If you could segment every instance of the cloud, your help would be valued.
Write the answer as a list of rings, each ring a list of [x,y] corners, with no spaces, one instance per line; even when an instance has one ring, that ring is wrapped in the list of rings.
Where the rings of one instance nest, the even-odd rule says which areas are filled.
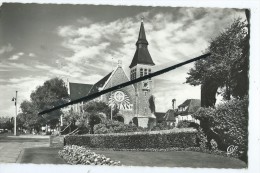
[[[10,60],[17,60],[22,56],[25,54],[22,52],[18,52],[20,53],[17,53],[13,55],[8,59]]]
[[[34,71],[35,69],[31,66],[29,66],[23,63],[19,63],[7,62],[2,62],[4,63],[0,63],[0,66],[1,70],[6,71],[15,71],[19,70],[17,71],[21,70],[30,71]]]
[[[6,52],[10,52],[14,49],[10,43],[6,46],[2,46],[0,49],[0,55],[6,53]]]
[[[62,37],[71,37],[72,35],[72,37],[77,35],[78,34],[74,31],[74,27],[70,25],[68,26],[62,26],[58,27],[57,32],[58,30],[58,35],[60,35]]]
[[[90,18],[83,17],[79,19],[77,19],[77,22],[81,24],[88,25],[94,22],[91,21],[93,20],[88,19]]]
[[[37,56],[33,53],[29,53],[29,57],[35,57]]]
[[[43,76],[27,76],[29,77],[24,77],[10,78],[9,80],[5,81],[9,83],[6,85],[0,85],[0,90],[4,91],[6,92],[0,92],[0,97],[3,99],[0,99],[0,106],[1,114],[0,116],[10,116],[8,117],[14,116],[14,111],[15,109],[14,104],[11,100],[12,97],[15,96],[15,91],[18,91],[18,109],[19,109],[21,102],[25,100],[29,100],[31,92],[36,89],[37,86],[42,85],[45,80],[47,80],[47,78]]]

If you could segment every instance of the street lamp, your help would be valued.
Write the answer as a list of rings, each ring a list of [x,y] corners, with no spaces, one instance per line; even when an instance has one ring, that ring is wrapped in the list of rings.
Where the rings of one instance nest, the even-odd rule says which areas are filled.
[[[14,136],[16,136],[16,124],[17,110],[17,97],[18,91],[16,91],[16,96],[12,98],[12,101],[16,102],[15,103],[15,111],[14,124]]]

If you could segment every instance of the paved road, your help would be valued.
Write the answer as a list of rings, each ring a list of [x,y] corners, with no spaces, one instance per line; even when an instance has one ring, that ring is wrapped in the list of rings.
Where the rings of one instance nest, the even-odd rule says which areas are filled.
[[[21,157],[23,150],[23,149],[27,148],[42,147],[48,147],[49,145],[49,137],[47,136],[36,136],[30,135],[32,136],[27,135],[29,136],[0,136],[0,163],[14,163],[19,162],[19,160]]]

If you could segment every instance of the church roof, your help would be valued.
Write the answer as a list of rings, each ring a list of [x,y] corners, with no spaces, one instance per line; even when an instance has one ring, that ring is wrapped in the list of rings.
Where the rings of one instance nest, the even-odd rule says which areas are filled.
[[[138,39],[136,43],[136,51],[134,55],[133,59],[129,67],[130,69],[138,64],[153,65],[155,65],[147,48],[148,42],[146,39],[146,36],[144,26],[142,21],[141,24]]]
[[[101,87],[103,87],[106,82],[109,78],[111,76],[112,72],[111,72],[108,74],[96,83],[95,83],[91,89],[88,94],[91,95],[89,94],[93,94],[99,92],[98,88],[99,89]]]
[[[74,83],[73,83],[69,83],[70,97],[71,100],[75,100],[83,97],[88,95],[88,94],[90,90],[93,85],[91,84]]]
[[[183,111],[179,112],[179,114],[188,114],[196,112],[201,106],[201,101],[198,99],[187,99],[187,100],[182,103],[182,104],[178,106],[178,108],[182,108],[186,107],[188,108]]]

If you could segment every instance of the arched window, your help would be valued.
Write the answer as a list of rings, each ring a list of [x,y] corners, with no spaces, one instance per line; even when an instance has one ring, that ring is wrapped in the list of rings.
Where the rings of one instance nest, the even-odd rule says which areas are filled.
[[[140,68],[140,77],[144,76],[143,75],[143,68]]]

